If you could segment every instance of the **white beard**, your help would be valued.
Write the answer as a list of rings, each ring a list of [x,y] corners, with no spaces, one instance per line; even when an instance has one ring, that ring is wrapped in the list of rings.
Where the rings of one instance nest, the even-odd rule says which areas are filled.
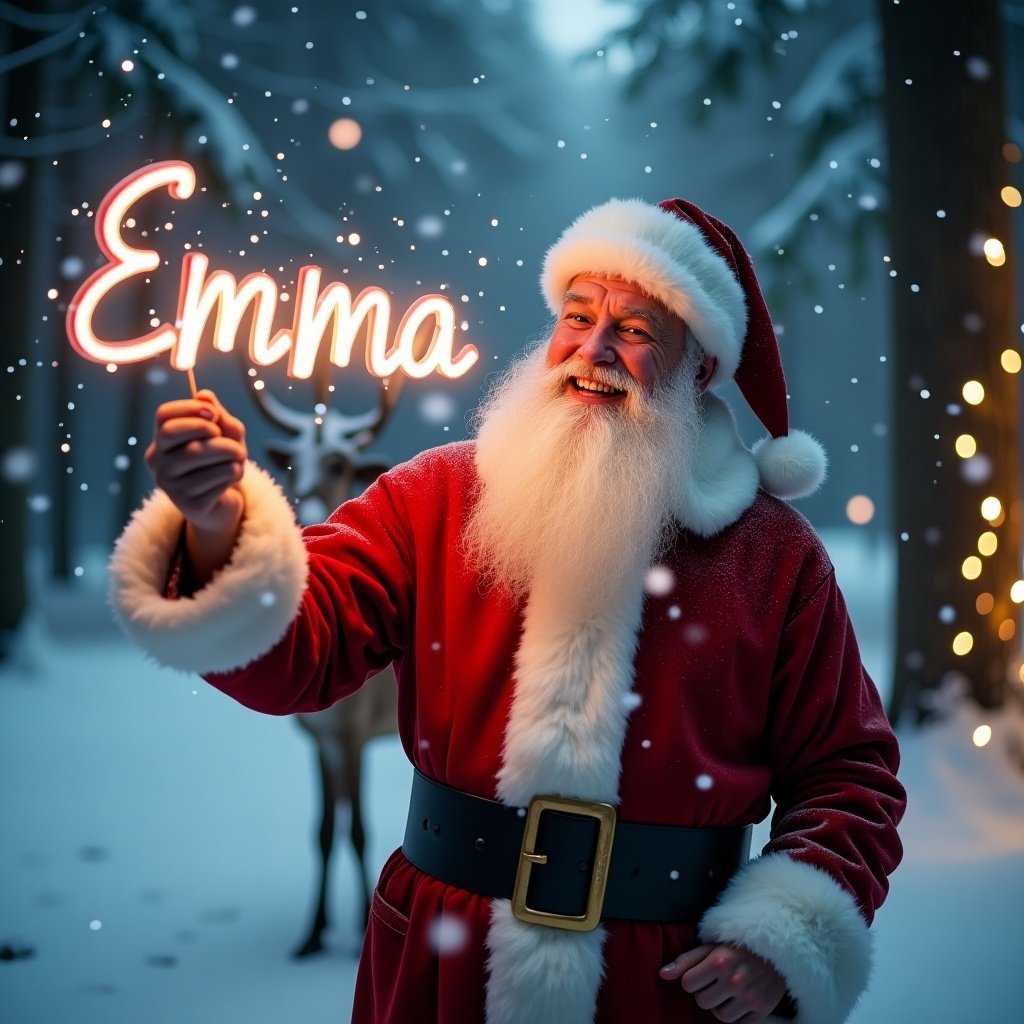
[[[548,369],[543,346],[515,362],[504,374],[478,412],[477,464],[481,485],[480,498],[465,532],[466,552],[490,585],[502,587],[518,598],[526,596],[542,575],[546,584],[556,583],[582,617],[605,610],[653,559],[672,533],[673,515],[700,429],[700,402],[693,378],[702,353],[692,341],[672,382],[648,395],[626,373],[570,362]],[[588,376],[628,392],[627,399],[616,408],[582,404],[565,395],[566,380],[575,375]]]
[[[548,370],[541,349],[509,368],[481,410],[476,459],[482,490],[465,534],[467,550],[488,583],[525,598],[522,635],[515,662],[515,692],[506,728],[496,789],[500,801],[522,808],[539,792],[618,804],[621,753],[629,711],[636,637],[642,613],[644,573],[663,542],[671,537],[674,510],[700,428],[694,376],[701,353],[692,343],[673,383],[649,397],[626,374],[570,363]],[[557,1020],[563,1024],[592,1024],[601,975],[604,927],[580,934],[527,925],[513,918],[508,900],[495,900],[488,934],[489,970],[485,1013],[489,1024],[530,1024],[538,1020]],[[614,407],[584,405],[565,394],[566,380],[575,375],[591,377],[628,392],[628,398]]]

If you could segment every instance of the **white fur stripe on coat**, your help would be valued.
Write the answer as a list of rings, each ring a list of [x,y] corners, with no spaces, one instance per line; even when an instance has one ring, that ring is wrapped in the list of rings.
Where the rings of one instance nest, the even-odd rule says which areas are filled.
[[[498,786],[499,799],[511,806],[525,806],[534,795],[547,794],[618,804],[622,749],[627,723],[637,635],[643,604],[640,566],[637,577],[600,613],[582,611],[562,579],[544,573],[533,585],[525,613],[523,632],[516,658],[515,693],[506,730]],[[535,1024],[539,1021],[557,1021],[561,1024],[592,1024],[603,971],[604,927],[585,933],[561,931],[515,920],[508,901],[494,901],[487,942],[489,952],[486,1009],[487,1024]]]
[[[184,671],[202,673],[226,671],[242,667],[273,648],[296,615],[306,585],[307,554],[289,502],[276,482],[263,469],[249,462],[240,485],[246,500],[246,511],[238,540],[229,562],[194,596],[171,601],[164,596],[165,580],[180,537],[183,517],[164,492],[156,489],[134,515],[116,543],[109,567],[109,598],[118,621],[130,638],[161,664]]]
[[[871,968],[871,935],[851,895],[826,872],[778,852],[750,861],[731,881],[716,904],[703,916],[698,933],[703,942],[738,944],[772,963],[785,979],[798,1008],[797,1024],[843,1024],[866,986]]]

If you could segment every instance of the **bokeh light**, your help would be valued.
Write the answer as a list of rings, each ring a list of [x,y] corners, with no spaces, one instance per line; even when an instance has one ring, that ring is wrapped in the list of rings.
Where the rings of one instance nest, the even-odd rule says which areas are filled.
[[[328,139],[333,146],[340,150],[352,150],[360,143],[362,136],[362,128],[358,122],[350,118],[341,118],[334,121],[328,129]]]
[[[962,392],[963,397],[966,402],[971,405],[978,405],[984,400],[985,392],[983,385],[979,382],[975,380],[969,380],[963,385]]]
[[[975,580],[981,575],[982,569],[982,563],[979,557],[972,555],[963,560],[961,571],[965,579],[970,580]]]
[[[972,634],[966,631],[962,631],[956,635],[952,644],[952,648],[955,654],[959,656],[963,656],[969,653],[973,647],[974,642]]]
[[[982,517],[991,523],[1002,515],[1002,505],[998,498],[993,496],[988,496],[982,501],[980,509]]]
[[[1006,261],[1005,250],[1003,244],[999,239],[993,238],[989,238],[984,241],[983,249],[987,262],[994,267],[998,267],[1004,265]]]
[[[977,451],[977,444],[975,438],[969,434],[962,434],[957,437],[955,444],[955,449],[957,453],[961,458],[965,459],[973,457]]]
[[[979,536],[978,541],[978,549],[980,554],[987,557],[995,553],[998,546],[998,539],[996,534],[991,531],[986,531]]]
[[[846,507],[846,515],[851,522],[857,525],[865,525],[873,519],[875,512],[875,505],[871,498],[865,495],[854,495],[848,501]]]

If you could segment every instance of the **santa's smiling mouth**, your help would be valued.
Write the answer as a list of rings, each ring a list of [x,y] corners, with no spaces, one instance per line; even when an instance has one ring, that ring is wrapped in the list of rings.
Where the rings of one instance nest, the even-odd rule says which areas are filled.
[[[614,395],[623,395],[627,392],[590,379],[584,378],[572,377],[570,379],[572,384],[577,391],[592,393]]]

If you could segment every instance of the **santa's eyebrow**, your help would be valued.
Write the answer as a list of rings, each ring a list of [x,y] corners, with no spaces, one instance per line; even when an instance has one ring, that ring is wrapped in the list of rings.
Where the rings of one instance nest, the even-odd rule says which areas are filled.
[[[571,291],[564,292],[562,303],[575,303],[590,306],[594,304],[590,298],[582,294]]]
[[[635,307],[626,307],[625,311],[626,315],[641,319],[649,323],[656,332],[663,333],[666,328],[666,322],[664,317],[659,311],[655,309]]]

